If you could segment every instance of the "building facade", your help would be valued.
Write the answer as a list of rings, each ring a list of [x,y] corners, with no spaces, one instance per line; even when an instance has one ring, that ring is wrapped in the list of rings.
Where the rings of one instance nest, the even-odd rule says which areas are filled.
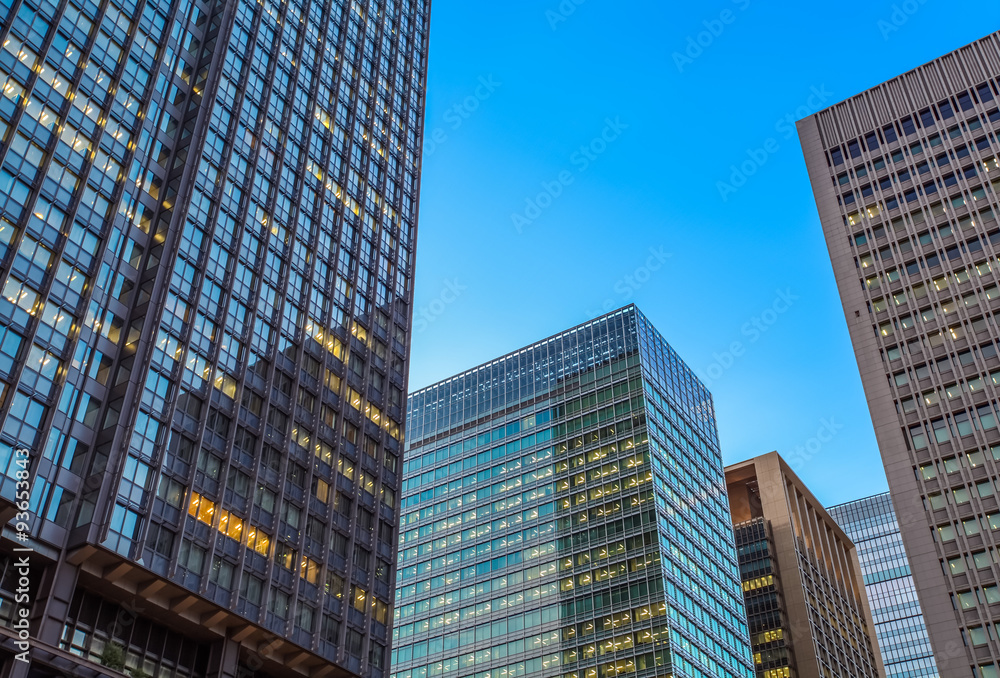
[[[609,676],[748,677],[753,676],[711,395],[639,311],[631,305],[409,395],[393,669],[394,678],[436,676],[605,678]]]
[[[888,678],[906,678],[937,677],[938,673],[902,540],[889,492],[828,508],[828,513],[841,527],[856,546],[881,653]]]
[[[1000,366],[996,343],[1000,333],[995,315],[1000,286],[1000,201],[1000,139],[1000,32],[989,36],[798,122],[799,134],[907,554],[941,676],[1000,677],[1000,639],[991,621],[1000,607],[1000,573],[995,562],[1000,539],[1000,506],[997,502],[1000,431],[997,427]]]
[[[758,678],[877,678],[885,675],[855,545],[776,452],[771,453],[726,467],[725,476],[745,598],[748,624]]]
[[[0,545],[0,676],[237,676],[382,676],[387,670],[398,526],[398,510],[429,16],[428,0],[0,0],[0,354],[0,498],[26,498]],[[26,616],[30,626],[30,662],[12,660],[18,648],[8,629]],[[12,542],[29,549],[30,604],[16,599],[22,567]]]

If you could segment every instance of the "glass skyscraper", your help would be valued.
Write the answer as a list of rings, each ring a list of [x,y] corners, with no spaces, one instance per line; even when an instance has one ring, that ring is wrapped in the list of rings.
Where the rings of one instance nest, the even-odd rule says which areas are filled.
[[[938,673],[899,529],[897,518],[888,492],[826,509],[853,541],[857,549],[887,678],[908,678],[937,677]]]
[[[629,306],[413,393],[409,398],[393,664],[394,678],[428,678],[440,676],[605,678],[609,676],[753,677],[753,670],[711,395],[635,306]]]
[[[993,622],[1000,607],[1000,366],[998,313],[1000,299],[1000,31],[992,34],[798,122],[798,131],[895,508],[931,644],[941,676],[1000,678],[1000,639]]]
[[[32,644],[31,665],[5,658],[5,676],[88,675],[87,661],[141,676],[381,675],[387,670],[410,326],[429,13],[428,0],[0,0],[0,498],[27,492],[27,510],[3,534],[21,526],[30,549],[30,605],[15,600],[20,575],[9,547],[0,558],[0,623],[11,626],[27,613]],[[30,468],[28,491],[15,483]]]

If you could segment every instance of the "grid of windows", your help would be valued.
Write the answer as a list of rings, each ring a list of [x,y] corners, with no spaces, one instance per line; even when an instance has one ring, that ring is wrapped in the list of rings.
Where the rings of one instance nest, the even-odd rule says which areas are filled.
[[[737,568],[722,479],[710,396],[635,307],[626,308],[411,395],[404,474],[393,668],[396,678],[421,678],[438,675],[595,677],[637,675],[752,675]]]
[[[32,452],[31,535],[59,549],[71,535],[119,555],[354,673],[378,676],[387,668],[389,611],[393,593],[417,207],[430,3],[425,0],[66,0],[0,0],[0,480],[0,496],[13,498],[17,448]]]
[[[888,492],[830,508],[828,512],[844,530],[856,545],[887,676],[904,678],[912,676],[936,677],[938,673],[903,545],[895,512]]]
[[[916,581],[942,610],[951,599],[955,619],[939,614],[927,621],[930,638],[940,653],[959,643],[968,648],[969,670],[979,676],[994,673],[1000,665],[1000,646],[981,621],[992,617],[988,608],[999,580],[994,567],[972,567],[975,558],[993,558],[1000,524],[995,483],[999,475],[992,450],[1000,443],[997,421],[1000,392],[992,375],[1000,370],[997,348],[998,272],[1000,164],[1000,74],[996,70],[1000,38],[995,32],[967,51],[959,51],[857,97],[858,118],[841,104],[800,123],[811,175],[880,444],[894,492],[914,499],[913,509],[927,520],[910,521],[902,527],[908,543],[936,550],[941,564],[914,563]],[[976,647],[968,640],[974,629],[986,647]],[[949,68],[962,61],[961,76]]]

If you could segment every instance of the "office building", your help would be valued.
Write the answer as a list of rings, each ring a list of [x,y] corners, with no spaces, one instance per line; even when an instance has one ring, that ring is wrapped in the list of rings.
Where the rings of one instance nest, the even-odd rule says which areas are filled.
[[[21,553],[11,551],[17,521],[6,525],[0,561],[0,622],[10,627],[26,613],[30,621],[30,663],[0,655],[2,676],[89,676],[121,670],[132,676],[381,676],[387,669],[398,525],[398,494],[410,327],[418,181],[430,3],[423,0],[149,0],[0,0],[0,277],[0,497],[14,499],[19,470],[30,466],[30,506],[23,524],[30,559],[31,603],[16,601]]]
[[[856,550],[853,544],[776,451],[725,468],[725,474],[747,611],[747,618],[758,678],[814,678],[885,677]]]
[[[908,678],[937,677],[938,673],[899,530],[897,519],[888,492],[832,507],[826,509],[856,546],[880,650],[888,678]]]
[[[1000,183],[1000,84],[1000,33],[995,33],[798,122],[798,128],[809,174],[909,562],[941,676],[1000,678],[1000,638],[991,624],[1000,603],[1000,573],[995,562],[1000,538],[1000,509],[996,498],[1000,449],[997,402],[1000,366],[996,343],[1000,333],[994,313],[1000,303],[1000,224],[997,220]]]
[[[393,669],[395,678],[435,676],[604,678],[610,676],[753,676],[711,395],[635,306],[628,306],[409,395]]]

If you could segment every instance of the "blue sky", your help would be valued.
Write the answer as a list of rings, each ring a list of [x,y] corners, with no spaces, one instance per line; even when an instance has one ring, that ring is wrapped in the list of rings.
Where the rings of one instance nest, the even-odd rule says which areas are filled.
[[[433,3],[410,387],[414,390],[634,301],[705,381],[714,394],[724,459],[729,463],[774,450],[799,459],[797,471],[820,499],[830,505],[885,490],[885,479],[793,121],[999,29],[1000,4],[993,0],[877,0],[822,4],[721,0],[694,4],[597,0],[525,0],[496,3],[438,0]],[[732,165],[756,166],[751,176],[733,176]]]

